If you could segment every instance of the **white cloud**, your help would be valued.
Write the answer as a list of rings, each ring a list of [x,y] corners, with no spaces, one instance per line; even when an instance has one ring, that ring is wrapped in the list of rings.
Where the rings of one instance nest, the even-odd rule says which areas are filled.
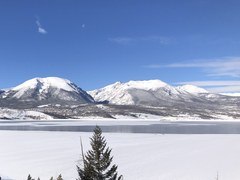
[[[39,26],[38,31],[39,33],[43,34],[47,34],[47,31],[44,29],[40,27]]]
[[[108,40],[112,42],[114,42],[120,44],[129,44],[135,42],[135,43],[144,42],[154,42],[162,44],[169,44],[172,40],[171,38],[160,36],[147,36],[145,37],[119,37],[109,38]]]
[[[42,34],[47,34],[48,33],[42,26],[39,20],[37,18],[36,23],[38,28],[38,32]]]
[[[208,76],[223,76],[240,77],[240,57],[226,57],[224,58],[214,59],[196,60],[192,62],[182,63],[162,64],[153,64],[145,66],[143,67],[150,68],[199,68],[205,71]]]
[[[223,58],[213,59],[195,60],[191,62],[172,63],[170,64],[153,64],[145,66],[143,67],[148,68],[156,69],[161,68],[197,68],[201,70],[205,73],[205,75],[209,76],[224,77],[222,76],[233,78],[239,78],[240,76],[240,57],[225,57]],[[218,93],[233,93],[240,92],[240,81],[236,81],[231,80],[227,81],[201,81],[179,82],[174,84],[182,85],[189,84],[202,87],[209,91],[209,92]]]

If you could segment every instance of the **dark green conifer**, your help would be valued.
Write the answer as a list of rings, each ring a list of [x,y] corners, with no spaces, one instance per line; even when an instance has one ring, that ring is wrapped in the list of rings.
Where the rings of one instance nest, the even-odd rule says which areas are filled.
[[[112,160],[113,160],[113,156],[111,156],[111,152],[112,150],[108,147],[104,136],[102,136],[102,131],[100,127],[96,126],[94,130],[93,136],[90,138],[91,142],[91,150],[87,151],[86,155],[83,155],[83,168],[77,167],[78,168],[79,180],[118,180],[122,179],[122,175],[118,177],[117,172],[117,167],[115,164],[111,166]]]
[[[57,178],[57,180],[63,180],[61,173]]]
[[[32,179],[31,175],[29,174],[27,178],[27,180],[33,180],[35,179]]]

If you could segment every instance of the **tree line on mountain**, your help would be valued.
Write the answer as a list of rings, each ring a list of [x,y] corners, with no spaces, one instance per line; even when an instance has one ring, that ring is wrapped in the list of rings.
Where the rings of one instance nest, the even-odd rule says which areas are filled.
[[[118,176],[118,174],[117,170],[118,166],[114,164],[112,165],[113,156],[111,154],[112,148],[111,150],[108,146],[107,148],[107,143],[105,138],[102,134],[102,129],[98,126],[95,127],[92,137],[90,139],[91,149],[89,150],[84,154],[83,151],[83,147],[81,142],[82,159],[83,163],[82,162],[81,166],[77,166],[78,177],[77,180],[123,180],[123,176],[122,175]],[[61,174],[55,179],[51,176],[50,180],[64,180]],[[27,178],[27,180],[40,180],[40,178],[35,179],[29,174]],[[0,176],[0,180],[2,179]]]

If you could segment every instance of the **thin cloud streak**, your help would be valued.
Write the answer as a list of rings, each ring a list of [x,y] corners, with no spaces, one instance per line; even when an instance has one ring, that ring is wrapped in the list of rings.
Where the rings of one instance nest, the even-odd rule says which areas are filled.
[[[163,64],[153,64],[145,66],[143,67],[148,68],[156,69],[159,68],[199,68],[203,70],[207,73],[208,76],[225,76],[236,77],[240,77],[240,57],[225,57],[227,58],[213,59],[209,59],[194,61],[190,63],[176,63],[161,65]]]
[[[174,84],[180,85],[184,85],[188,84],[198,86],[208,87],[211,86],[240,86],[240,81],[188,81],[184,82],[178,82]]]
[[[127,44],[135,40],[133,38],[125,37],[116,37],[114,38],[109,38],[108,40],[112,42],[114,42],[120,44]]]
[[[41,34],[47,34],[48,33],[42,26],[39,20],[37,18],[36,23],[38,28],[38,32]]]
[[[132,43],[150,42],[160,43],[160,44],[164,45],[164,44],[166,45],[171,43],[172,39],[167,37],[159,36],[147,36],[145,37],[120,37],[108,38],[109,41],[120,44],[124,45]]]

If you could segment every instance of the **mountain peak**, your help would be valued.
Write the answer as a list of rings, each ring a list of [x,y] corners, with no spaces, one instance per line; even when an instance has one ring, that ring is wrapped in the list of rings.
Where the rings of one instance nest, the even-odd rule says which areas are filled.
[[[147,90],[155,90],[162,87],[168,86],[168,84],[160,80],[145,80],[141,81],[130,81],[124,84],[130,88],[142,89]]]
[[[131,81],[124,83],[122,83],[118,82],[96,90],[91,91],[87,92],[97,101],[108,101],[113,104],[129,104],[133,105],[134,104],[138,104],[134,101],[141,101],[141,99],[144,99],[144,101],[150,101],[150,99],[154,99],[155,98],[152,96],[152,92],[153,94],[157,91],[163,88],[164,94],[174,93],[177,93],[177,91],[169,85],[166,83],[160,80],[145,80],[141,81]],[[145,95],[148,94],[147,96]]]
[[[34,78],[27,81],[13,88],[12,88],[5,92],[1,94],[1,97],[5,100],[2,100],[8,104],[7,101],[16,101],[15,105],[18,102],[27,102],[30,104],[37,105],[46,103],[49,104],[75,104],[90,103],[94,102],[93,98],[83,90],[73,83],[71,81],[57,77],[48,77],[44,78]]]
[[[13,90],[18,91],[24,89],[33,89],[37,87],[38,88],[42,90],[46,89],[50,87],[53,87],[67,91],[77,91],[77,86],[75,85],[70,81],[66,79],[64,79],[57,77],[48,77],[44,78],[35,78],[28,80],[12,89]]]
[[[191,85],[184,85],[182,86],[178,86],[177,89],[185,91],[192,94],[206,93],[210,93],[208,91],[204,89],[197,86]]]

